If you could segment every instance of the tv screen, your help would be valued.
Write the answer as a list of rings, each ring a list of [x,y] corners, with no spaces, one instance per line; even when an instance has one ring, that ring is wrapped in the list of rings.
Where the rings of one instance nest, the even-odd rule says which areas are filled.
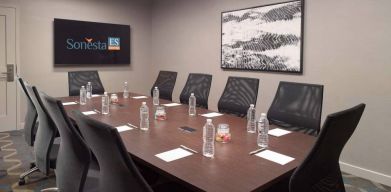
[[[55,65],[62,65],[89,64],[100,65],[113,64],[130,64],[130,25],[125,25],[111,24],[79,21],[60,19],[54,18],[54,55]]]

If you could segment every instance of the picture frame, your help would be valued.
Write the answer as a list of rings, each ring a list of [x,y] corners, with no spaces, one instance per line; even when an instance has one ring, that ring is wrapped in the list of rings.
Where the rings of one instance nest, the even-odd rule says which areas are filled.
[[[303,54],[304,8],[304,0],[296,0],[292,1],[278,3],[247,8],[230,11],[221,12],[221,68],[224,70],[241,70],[254,71],[277,72],[303,74]]]

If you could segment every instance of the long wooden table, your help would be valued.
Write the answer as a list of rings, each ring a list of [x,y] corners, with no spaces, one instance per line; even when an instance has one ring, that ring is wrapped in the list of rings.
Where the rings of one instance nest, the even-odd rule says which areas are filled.
[[[246,119],[227,115],[212,118],[216,129],[219,123],[229,123],[232,141],[226,144],[220,143],[215,143],[215,158],[211,159],[202,156],[202,128],[207,119],[199,115],[192,117],[188,116],[188,106],[184,105],[172,107],[165,107],[168,119],[164,121],[153,120],[152,99],[134,99],[130,97],[141,95],[132,93],[128,99],[123,99],[119,92],[119,104],[110,106],[110,115],[95,114],[90,117],[115,127],[129,123],[139,126],[139,109],[142,101],[146,101],[150,109],[150,128],[147,132],[136,129],[119,133],[129,153],[147,165],[152,167],[164,174],[181,182],[186,186],[197,191],[210,191],[223,192],[232,191],[236,192],[259,191],[266,189],[283,178],[289,176],[293,171],[304,159],[315,142],[316,138],[311,136],[295,132],[279,137],[269,136],[269,149],[296,159],[284,165],[278,164],[248,153],[258,148],[256,142],[257,135],[246,132]],[[181,144],[198,151],[199,153],[170,162],[165,162],[154,155],[180,147]],[[73,110],[88,111],[101,108],[101,97],[94,97],[85,105],[69,105],[64,108],[69,112]],[[179,130],[181,126],[196,128],[195,132],[190,133]],[[80,97],[66,97],[60,98],[63,102],[78,101]],[[205,109],[196,108],[198,114],[212,112]],[[160,100],[160,104],[171,103],[166,100]]]

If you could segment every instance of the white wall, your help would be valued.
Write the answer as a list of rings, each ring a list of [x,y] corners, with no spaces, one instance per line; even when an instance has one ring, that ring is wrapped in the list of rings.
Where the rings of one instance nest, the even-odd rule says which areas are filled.
[[[184,85],[189,72],[209,73],[213,75],[212,87],[209,99],[209,105],[211,109],[217,110],[217,102],[222,93],[228,76],[242,76],[260,78],[260,86],[257,105],[258,112],[267,110],[271,103],[278,85],[279,81],[291,81],[323,84],[325,88],[324,93],[323,121],[327,114],[351,107],[362,102],[368,105],[356,131],[344,149],[341,160],[346,163],[344,167],[353,168],[349,165],[357,166],[354,174],[373,179],[391,185],[391,139],[391,124],[389,119],[391,115],[391,56],[390,51],[391,35],[391,1],[387,0],[307,0],[305,4],[304,59],[304,75],[295,75],[261,72],[224,71],[220,69],[221,19],[221,12],[243,8],[281,2],[274,0],[248,0],[244,1],[230,0],[155,0],[153,4],[152,19],[152,44],[153,56],[152,60],[153,72],[152,77],[156,77],[159,70],[169,70],[178,71],[178,77],[173,98],[178,101],[180,92]],[[353,173],[352,169],[345,169]]]

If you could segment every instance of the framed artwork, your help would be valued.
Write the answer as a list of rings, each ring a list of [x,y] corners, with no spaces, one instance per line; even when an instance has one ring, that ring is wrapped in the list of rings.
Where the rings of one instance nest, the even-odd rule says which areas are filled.
[[[303,71],[302,57],[303,59],[303,42],[304,0],[300,0],[274,4],[231,11],[223,12],[221,16],[222,30],[221,39],[221,69],[246,70],[295,73],[301,74]]]

